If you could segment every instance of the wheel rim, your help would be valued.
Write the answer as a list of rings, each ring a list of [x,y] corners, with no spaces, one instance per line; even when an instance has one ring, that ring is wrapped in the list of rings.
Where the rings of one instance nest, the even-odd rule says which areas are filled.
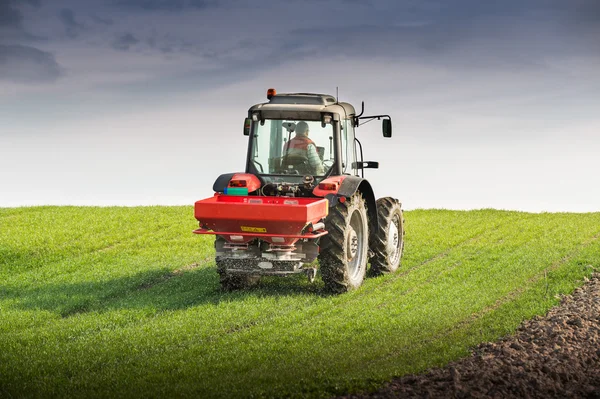
[[[351,279],[353,280],[360,275],[361,270],[363,266],[362,262],[365,243],[363,218],[359,211],[355,211],[352,215],[346,241],[346,250],[348,265],[348,271]]]
[[[388,232],[387,251],[390,257],[391,263],[395,265],[398,261],[401,253],[402,243],[402,239],[400,227],[400,220],[398,215],[395,215],[390,223]]]

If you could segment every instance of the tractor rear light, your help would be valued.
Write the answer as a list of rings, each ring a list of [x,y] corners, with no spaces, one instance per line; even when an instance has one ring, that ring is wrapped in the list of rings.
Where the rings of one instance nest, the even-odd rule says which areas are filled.
[[[247,183],[246,180],[231,180],[229,183],[229,187],[247,187]]]
[[[332,191],[336,191],[337,189],[337,184],[335,183],[319,183],[318,188],[322,190]]]
[[[276,95],[276,90],[273,88],[269,88],[267,91],[267,99],[269,100],[274,96]]]
[[[338,199],[340,203],[345,203],[346,201],[346,197],[344,196],[340,196]]]

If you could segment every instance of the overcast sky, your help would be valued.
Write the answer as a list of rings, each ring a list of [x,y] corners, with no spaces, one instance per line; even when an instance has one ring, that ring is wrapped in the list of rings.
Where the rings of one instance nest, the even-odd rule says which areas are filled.
[[[380,161],[380,170],[366,170],[377,196],[399,197],[407,208],[492,208],[534,211],[600,211],[600,2],[596,0],[506,0],[498,3],[478,0],[300,0],[247,2],[239,0],[0,0],[0,206],[55,204],[97,205],[188,204],[212,194],[212,183],[219,174],[244,170],[247,140],[242,134],[243,119],[250,105],[265,101],[266,88],[274,87],[280,92],[315,92],[335,94],[359,108],[364,99],[367,113],[391,114],[395,137],[385,140],[376,121],[358,129],[366,159]]]

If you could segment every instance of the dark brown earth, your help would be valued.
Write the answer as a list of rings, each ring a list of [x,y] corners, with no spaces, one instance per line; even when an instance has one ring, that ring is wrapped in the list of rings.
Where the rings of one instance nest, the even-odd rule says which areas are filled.
[[[390,397],[411,398],[600,398],[600,274],[596,274],[570,296],[563,297],[560,305],[550,310],[546,316],[524,322],[514,335],[495,343],[485,343],[478,346],[469,357],[454,362],[443,368],[433,369],[425,374],[403,376],[388,383],[377,392],[349,395],[344,398],[386,398]]]

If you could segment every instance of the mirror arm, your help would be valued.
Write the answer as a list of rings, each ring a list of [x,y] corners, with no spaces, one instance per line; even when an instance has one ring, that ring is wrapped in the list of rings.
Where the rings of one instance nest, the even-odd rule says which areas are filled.
[[[354,127],[358,127],[359,125],[359,120],[362,115],[363,115],[364,111],[364,101],[362,101],[361,104],[361,113],[352,117]]]
[[[358,121],[359,120],[363,120],[366,119],[367,121],[361,124],[361,125],[369,122],[375,119],[379,120],[382,118],[390,119],[391,121],[391,117],[388,115],[377,115],[367,116],[361,117],[360,115],[356,117]]]

